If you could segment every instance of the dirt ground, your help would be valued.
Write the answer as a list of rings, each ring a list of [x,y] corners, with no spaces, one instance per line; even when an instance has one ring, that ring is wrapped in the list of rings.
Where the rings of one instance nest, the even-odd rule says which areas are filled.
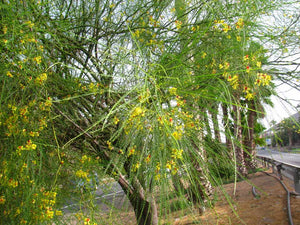
[[[289,224],[287,206],[287,193],[278,180],[261,172],[257,172],[249,177],[249,181],[241,181],[236,184],[236,193],[235,197],[233,196],[234,184],[228,184],[224,186],[226,191],[232,200],[228,202],[226,199],[221,200],[217,202],[214,210],[207,210],[203,216],[195,216],[197,217],[187,215],[183,218],[179,219],[179,217],[169,224],[179,225],[202,224],[209,224],[213,225],[220,224],[228,224],[267,225],[282,225]],[[291,211],[294,225],[300,225],[300,196],[291,195]],[[293,185],[292,181],[286,178],[282,178],[284,183],[290,191],[294,191]],[[256,191],[260,196],[259,198],[255,198],[252,192],[252,185],[256,186]]]
[[[236,185],[232,184],[227,184],[218,192],[219,196],[214,209],[207,209],[204,214],[200,216],[197,209],[190,211],[185,210],[173,211],[168,218],[161,222],[161,225],[189,225],[196,224],[219,225],[225,225],[229,224],[238,225],[242,224],[251,225],[288,225],[287,195],[285,190],[278,180],[273,177],[269,176],[262,172],[258,172],[249,176],[248,180],[237,182]],[[107,209],[102,215],[100,220],[102,225],[137,225],[131,205],[113,212],[107,213]],[[300,196],[291,195],[291,211],[294,225],[300,225]],[[283,182],[290,191],[294,191],[293,182],[283,176]],[[126,205],[126,196],[115,198],[118,205]],[[256,186],[256,191],[260,197],[256,198],[252,192],[252,186]],[[79,224],[74,221],[67,224]],[[269,169],[268,173],[275,176]],[[225,191],[228,195],[223,195]],[[233,194],[235,189],[235,195]]]

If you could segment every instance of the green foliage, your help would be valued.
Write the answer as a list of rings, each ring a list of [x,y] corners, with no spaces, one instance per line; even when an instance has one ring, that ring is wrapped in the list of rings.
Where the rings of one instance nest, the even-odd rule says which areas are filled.
[[[40,27],[32,21],[32,14],[25,10],[21,4],[13,5],[2,1],[0,5],[1,15],[1,39],[0,43],[1,53],[0,81],[1,85],[0,127],[1,131],[1,153],[0,176],[1,182],[0,189],[1,203],[0,207],[1,223],[6,224],[45,224],[61,214],[61,211],[55,208],[57,191],[56,180],[61,167],[60,160],[60,154],[54,141],[55,137],[51,131],[50,115],[52,100],[47,91],[45,84],[49,75],[47,62],[44,56],[43,45],[38,38]]]
[[[299,122],[295,120],[294,116],[289,117],[283,120],[278,124],[273,127],[277,129],[275,131],[274,129],[274,134],[272,137],[272,145],[273,147],[278,146],[282,146],[280,147],[287,146],[291,148],[295,144],[299,143],[300,136],[299,135]]]
[[[218,121],[218,105],[224,103],[229,111],[228,120],[233,129],[239,124],[233,119],[233,106],[238,108],[245,118],[251,111],[262,114],[261,101],[267,102],[273,91],[271,77],[262,66],[267,63],[266,51],[256,35],[260,28],[255,20],[264,12],[271,12],[276,3],[256,1],[242,1],[238,4],[226,4],[216,1],[128,1],[29,1],[1,1],[0,6],[0,63],[0,101],[0,147],[0,215],[1,223],[14,224],[45,224],[63,222],[61,209],[71,197],[79,202],[78,222],[88,224],[97,221],[97,208],[94,204],[94,187],[108,178],[121,185],[135,211],[138,224],[150,223],[145,218],[156,214],[163,217],[171,211],[197,205],[210,205],[211,185],[218,185],[220,178],[230,179],[236,171],[232,150],[226,148],[217,140],[212,139],[209,117],[211,117],[216,139],[220,131]],[[238,145],[242,145],[228,128],[225,132]],[[244,135],[252,128],[250,124],[244,126]],[[155,211],[155,203],[162,205],[159,213]],[[261,132],[262,128],[257,125],[255,132]],[[166,207],[172,202],[170,210]]]
[[[214,176],[212,177],[220,178],[224,181],[234,177],[235,170],[234,163],[230,155],[230,149],[228,149],[222,144],[213,139],[206,137],[205,144],[205,148],[207,152],[207,156],[208,166],[210,173]]]

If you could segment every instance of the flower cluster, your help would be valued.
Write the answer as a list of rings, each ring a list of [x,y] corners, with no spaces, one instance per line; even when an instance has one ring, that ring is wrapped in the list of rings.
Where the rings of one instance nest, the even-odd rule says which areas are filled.
[[[42,85],[46,82],[47,78],[47,74],[45,73],[40,74],[35,80],[35,83],[39,85]]]
[[[182,26],[182,21],[176,20],[175,23],[176,28],[179,30]]]
[[[257,78],[255,82],[256,85],[260,86],[263,85],[261,86],[269,85],[271,80],[271,76],[267,74],[263,73],[257,73]]]
[[[86,172],[82,170],[77,170],[79,171],[76,171],[75,175],[79,178],[83,178],[84,179],[88,182],[91,180],[88,178],[88,172]]]
[[[246,98],[248,100],[252,100],[254,97],[253,93],[252,93],[250,88],[246,86],[244,86],[244,88],[243,92],[246,93],[245,99]]]
[[[229,63],[225,62],[219,65],[219,69],[223,72],[223,76],[229,83],[232,88],[240,93],[243,93],[243,97],[247,100],[251,100],[255,98],[256,95],[259,91],[260,86],[265,86],[269,85],[272,79],[270,75],[260,72],[256,72],[261,70],[262,63],[259,59],[260,57],[259,52],[251,55],[244,55],[241,60],[241,65],[244,69],[242,73],[231,75],[227,70],[229,67]],[[240,27],[243,25],[243,20],[239,20],[236,25]]]
[[[3,18],[1,26],[0,48],[5,50],[6,56],[1,61],[3,68],[2,72],[4,76],[0,76],[0,80],[3,84],[0,118],[0,124],[2,144],[2,148],[5,149],[5,155],[1,155],[0,170],[0,206],[1,222],[5,224],[35,224],[48,223],[54,217],[63,214],[55,209],[56,199],[56,192],[41,187],[45,185],[52,186],[55,190],[55,185],[52,179],[47,180],[47,176],[56,172],[58,163],[55,157],[53,159],[45,157],[46,151],[50,151],[52,139],[49,140],[49,131],[43,128],[47,127],[49,112],[52,106],[52,100],[47,94],[46,85],[52,72],[44,56],[44,48],[42,43],[39,38],[40,32],[38,25],[28,19],[33,17],[25,12],[15,17],[15,10],[9,2],[5,1],[0,4],[0,8],[4,7],[7,12],[8,17]],[[46,141],[48,147],[44,146]]]
[[[239,79],[238,75],[232,75],[234,76],[228,75],[227,80],[235,91],[238,87],[239,85]]]
[[[156,51],[160,52],[160,53],[164,51],[164,43],[162,39],[161,38],[157,38],[158,32],[160,25],[160,21],[159,19],[155,19],[152,15],[149,15],[145,17],[140,17],[140,21],[139,23],[141,27],[148,27],[148,29],[144,28],[136,29],[132,34],[133,38],[138,42],[140,46],[146,46],[150,47],[152,51]],[[178,29],[182,26],[178,23],[179,28]],[[175,25],[177,24],[176,22]]]
[[[231,26],[228,24],[224,22],[226,21],[222,20],[215,20],[214,22],[215,26],[214,24],[213,29],[223,31],[225,33],[226,33],[231,30]]]

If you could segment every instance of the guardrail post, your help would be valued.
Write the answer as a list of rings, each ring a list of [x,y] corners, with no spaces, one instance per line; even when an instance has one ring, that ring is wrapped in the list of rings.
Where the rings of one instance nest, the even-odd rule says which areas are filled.
[[[294,179],[294,181],[295,191],[300,194],[300,168],[295,168]]]
[[[278,176],[280,177],[280,180],[283,180],[282,174],[281,170],[283,170],[281,162],[280,164],[275,164],[277,169]]]

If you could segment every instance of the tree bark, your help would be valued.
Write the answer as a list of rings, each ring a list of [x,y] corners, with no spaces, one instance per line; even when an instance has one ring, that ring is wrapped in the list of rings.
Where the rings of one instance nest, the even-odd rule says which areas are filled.
[[[229,156],[233,157],[233,153],[232,144],[231,135],[229,119],[228,109],[228,105],[223,103],[222,105],[223,117],[223,124],[225,131],[226,142],[226,146],[229,152]]]
[[[245,163],[244,156],[244,152],[242,147],[243,139],[242,133],[241,118],[241,113],[239,107],[239,105],[233,105],[234,125],[234,134],[236,141],[236,143],[234,147],[237,164],[237,170],[239,174],[239,176],[247,176],[248,173],[247,170]]]
[[[130,202],[134,209],[137,222],[138,225],[157,225],[158,223],[158,216],[156,202],[153,195],[149,194],[150,195],[146,197],[145,192],[143,188],[140,184],[138,180],[136,179],[132,181],[133,185],[130,185],[128,181],[122,176],[120,174],[118,181],[118,182],[125,193],[128,197]]]
[[[212,132],[209,124],[208,115],[206,109],[203,108],[201,111],[203,115],[202,118],[206,129],[207,135],[207,136],[211,137],[212,136]]]
[[[246,150],[244,153],[245,162],[247,169],[251,170],[255,170],[256,166],[255,157],[255,150],[254,131],[254,127],[256,123],[256,119],[255,104],[253,100],[249,101],[247,118],[248,128],[248,132],[246,132],[244,139],[244,145],[246,149]]]
[[[293,145],[293,141],[292,136],[293,138],[293,133],[291,129],[291,127],[288,128],[288,132],[289,146],[290,150]]]
[[[217,117],[218,113],[218,105],[213,105],[211,110],[210,113],[212,117],[213,126],[215,139],[217,141],[220,143],[221,143],[221,138],[218,119]]]
[[[200,146],[196,146],[198,145],[196,143],[192,141],[195,150],[196,151],[191,153],[191,158],[193,158],[193,167],[195,170],[195,178],[193,181],[194,183],[190,185],[190,188],[188,193],[188,197],[194,204],[198,204],[199,206],[199,214],[203,214],[204,210],[206,206],[210,206],[212,205],[211,201],[213,197],[214,190],[210,181],[207,176],[208,172],[208,169],[205,162],[207,162],[205,150]]]

